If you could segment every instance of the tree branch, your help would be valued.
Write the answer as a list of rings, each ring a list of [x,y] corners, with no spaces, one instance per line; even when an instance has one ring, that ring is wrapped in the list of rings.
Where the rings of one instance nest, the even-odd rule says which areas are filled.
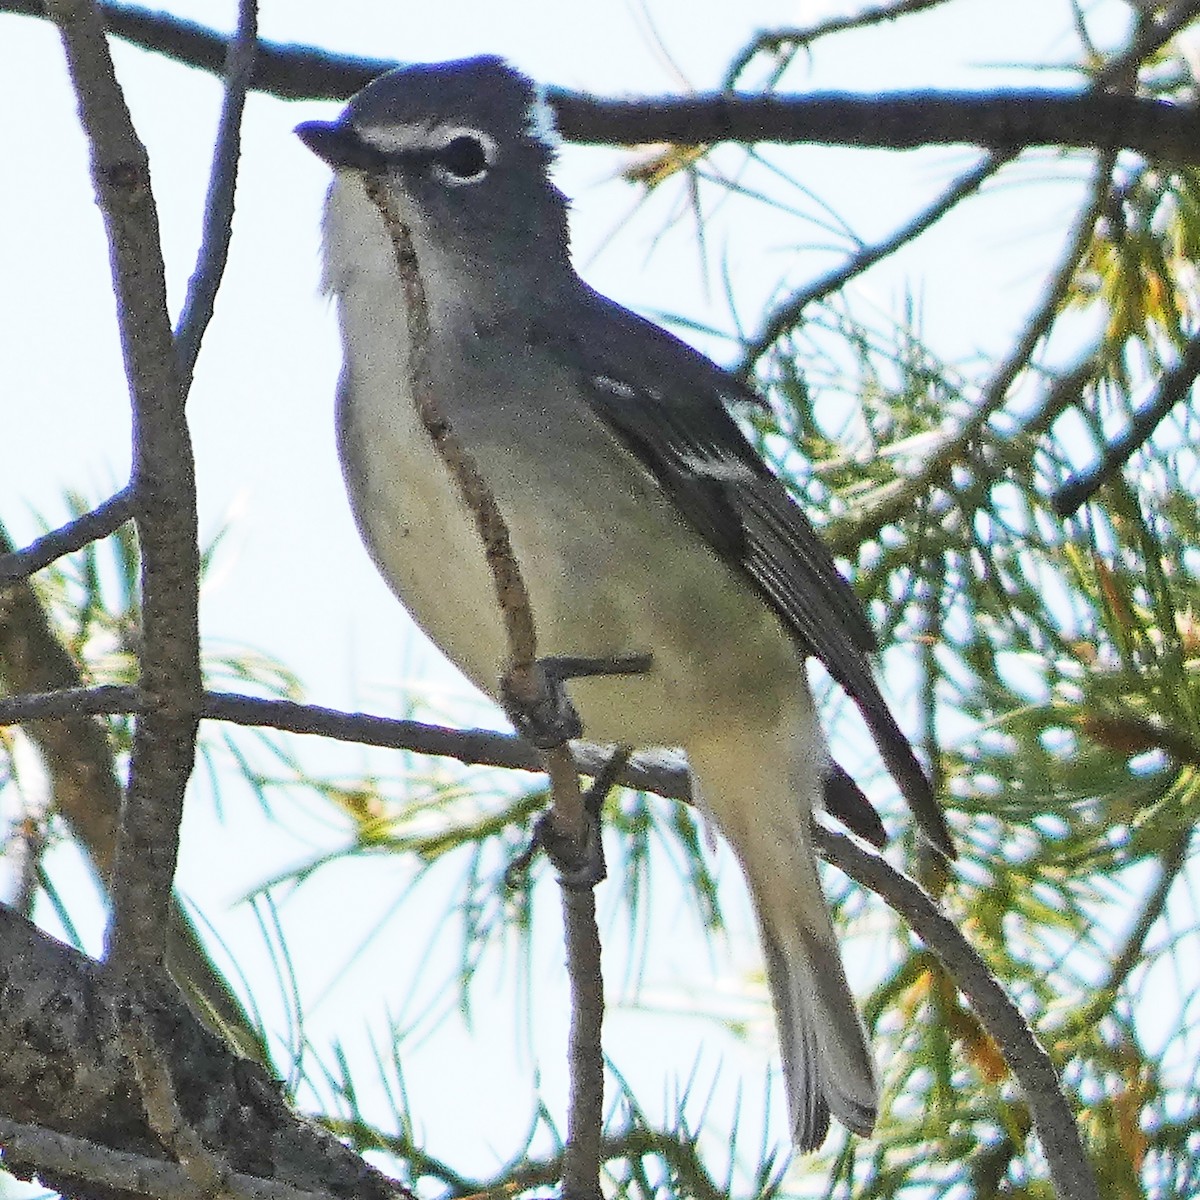
[[[470,765],[491,766],[540,773],[546,768],[536,748],[520,737],[486,730],[464,730],[360,713],[352,713],[289,701],[210,691],[204,693],[201,718],[282,731],[454,759]],[[140,712],[145,699],[135,687],[106,685],[92,688],[71,687],[0,698],[0,726],[36,721],[52,728],[54,722],[96,715]],[[616,775],[619,785],[676,799],[690,799],[689,776],[678,755],[666,750],[636,755]],[[574,747],[576,765],[580,774],[597,777],[610,759],[612,750],[579,742]]]
[[[1059,1200],[1100,1200],[1100,1193],[1071,1110],[1064,1096],[1053,1064],[1023,1017],[953,920],[943,914],[918,884],[892,867],[885,859],[850,838],[817,825],[814,829],[815,842],[823,856],[860,884],[883,898],[909,925],[945,966],[956,986],[965,994],[986,1030],[1001,1049],[1028,1102]]]
[[[962,462],[976,440],[986,433],[989,420],[1007,399],[1008,391],[1020,371],[1027,366],[1036,347],[1049,328],[1106,204],[1115,159],[1111,151],[1099,162],[1089,202],[1078,215],[1069,245],[1037,308],[1029,318],[1016,345],[992,375],[971,415],[915,470],[881,488],[862,507],[859,514],[842,521],[827,531],[827,540],[836,553],[853,554],[887,524],[907,512],[933,486],[946,479],[955,466]],[[1200,0],[1183,0],[1171,6],[1158,21],[1150,22],[1130,46],[1104,64],[1094,75],[1091,94],[1122,98],[1099,88],[1132,86],[1127,76],[1200,11]],[[1145,422],[1161,420],[1151,404],[1145,411]],[[1074,497],[1060,492],[1055,504],[1068,504]],[[1052,400],[1057,401],[1070,393],[1056,388]],[[1080,372],[1072,371],[1069,379],[1083,378]],[[1180,363],[1181,374],[1188,364]]]
[[[133,413],[133,491],[142,562],[142,636],[141,687],[150,701],[134,732],[129,780],[119,824],[111,892],[114,906],[109,948],[115,964],[162,964],[184,789],[192,765],[200,695],[198,616],[199,556],[193,459],[167,309],[164,265],[146,151],[137,136],[115,74],[98,12],[89,0],[48,0],[47,10],[59,28],[90,152],[91,172],[108,239],[119,330]]]
[[[799,49],[806,48],[822,38],[895,20],[947,3],[949,0],[894,0],[893,3],[866,8],[848,15],[831,17],[807,27],[776,29],[760,32],[735,56],[726,74],[725,89],[732,89],[743,72],[758,55],[766,53],[778,57],[784,53],[793,54]]]
[[[862,247],[842,264],[787,298],[769,314],[760,331],[744,348],[741,360],[732,370],[741,377],[749,376],[758,361],[780,337],[798,325],[806,308],[845,286],[877,263],[918,238],[966,197],[974,193],[1012,158],[1011,154],[991,154],[955,180],[932,202],[886,238],[871,245]]]
[[[1120,472],[1134,454],[1147,442],[1163,419],[1187,396],[1200,373],[1200,334],[1188,341],[1177,364],[1164,374],[1154,395],[1135,412],[1128,428],[1107,446],[1099,463],[1069,480],[1051,498],[1056,514],[1064,518],[1072,515]]]
[[[989,1033],[1001,1045],[1026,1095],[1058,1181],[1087,1179],[1081,1147],[1072,1146],[1073,1125],[1051,1064],[976,952],[917,885],[847,837],[817,826],[815,839],[822,856],[881,897],[902,916],[943,961],[957,984],[971,1000]],[[230,701],[230,710],[243,720],[258,712],[254,724],[270,724],[264,719],[273,710],[288,714],[288,726],[303,732],[336,733],[347,738],[428,751],[412,734],[428,734],[448,752],[459,758],[470,739],[483,738],[493,752],[490,762],[537,770],[536,752],[518,739],[501,735],[467,734],[421,726],[417,723],[358,717],[300,705],[212,694],[205,715],[216,715]],[[44,717],[50,707],[57,713],[70,704],[111,709],[115,700],[126,702],[137,697],[130,689],[91,689],[40,697],[20,697],[0,702],[0,720],[12,720],[13,709],[26,708]],[[665,783],[651,788],[665,794],[687,799],[687,773],[682,769],[663,773]],[[1076,1187],[1060,1194],[1073,1200],[1096,1194]],[[301,719],[311,727],[299,729]],[[386,732],[395,740],[383,740]]]
[[[682,98],[603,100],[556,91],[549,92],[563,137],[576,142],[623,145],[662,141],[681,144],[746,143],[815,144],[903,150],[938,145],[973,145],[1003,154],[1040,146],[1135,150],[1151,158],[1190,164],[1200,158],[1200,114],[1192,107],[1103,92],[1076,93],[1033,89],[990,92],[920,91],[865,95],[838,93],[757,96],[704,93]]]
[[[1052,324],[1106,202],[1112,162],[1108,158],[1099,165],[1088,202],[1078,214],[1068,245],[1038,304],[1013,348],[989,378],[968,417],[960,422],[957,429],[943,437],[934,452],[915,469],[876,490],[855,515],[838,522],[827,532],[826,539],[835,554],[854,554],[888,524],[906,514],[936,485],[945,480],[981,437],[992,417],[1005,403],[1013,383]]]
[[[259,41],[251,88],[284,99],[345,99],[379,75],[398,64],[395,60],[336,55],[315,47]],[[185,65],[217,75],[224,72],[229,39],[214,29],[155,10],[108,2],[97,4],[106,31],[122,40]],[[44,0],[0,0],[0,12],[39,18],[46,17]]]
[[[607,100],[551,88],[546,92],[564,139],[574,142],[613,145],[671,142],[689,145],[727,141],[824,144],[897,149],[966,143],[1005,154],[1032,146],[1070,146],[1105,150],[1132,149],[1153,158],[1182,163],[1200,163],[1200,114],[1190,107],[1104,92],[1075,93],[1029,89],[985,93],[920,91],[879,95],[832,93],[760,96],[708,93],[685,97]],[[260,43],[252,87],[284,99],[344,99],[397,63],[393,60],[334,56],[313,47]],[[223,69],[227,39],[209,28],[143,10],[108,3],[100,9],[114,35],[216,75]],[[1152,31],[1161,41],[1173,34],[1196,5],[1177,5]],[[39,0],[0,0],[0,12],[42,16]]]
[[[89,512],[46,534],[21,550],[6,549],[7,541],[0,548],[0,585],[25,579],[57,560],[113,533],[134,516],[134,497],[127,486]]]
[[[55,1177],[68,1177],[120,1191],[172,1200],[214,1200],[214,1193],[195,1181],[176,1163],[117,1150],[37,1126],[20,1123],[0,1117],[0,1140],[8,1158],[31,1163]],[[330,1200],[330,1193],[323,1191],[306,1191],[278,1181],[232,1172],[222,1176],[220,1195],[236,1200]]]
[[[23,1178],[36,1172],[46,1185],[68,1193],[94,1195],[93,1181],[140,1190],[136,1183],[92,1174],[98,1157],[63,1142],[56,1147],[47,1129],[30,1135],[27,1126],[38,1125],[118,1152],[114,1170],[133,1169],[120,1153],[159,1160],[163,1149],[146,1119],[136,1081],[124,1052],[120,1014],[130,1010],[110,975],[85,956],[47,936],[11,910],[0,905],[0,1110],[5,1114],[0,1139],[6,1146],[5,1166]],[[257,1065],[234,1055],[180,1005],[165,1010],[170,1036],[155,1028],[154,1043],[165,1054],[185,1118],[209,1149],[225,1157],[233,1171],[254,1174],[269,1191],[246,1193],[269,1200],[300,1200],[289,1190],[317,1191],[346,1200],[395,1200],[402,1189],[313,1123],[294,1116],[281,1095],[278,1083]],[[151,1172],[154,1183],[172,1181],[189,1200],[198,1193],[177,1168],[163,1162]]]
[[[760,333],[746,346],[735,372],[747,376],[761,357],[778,338],[798,324],[805,308],[839,289],[896,250],[920,236],[1017,156],[1017,149],[990,152],[984,160],[958,178],[939,197],[888,237],[851,255],[844,264],[804,288],[777,307],[764,324]],[[1160,22],[1154,23],[1122,53],[1109,60],[1093,75],[1090,94],[1107,94],[1099,90],[1118,83],[1156,50],[1200,9],[1198,0],[1176,5]],[[905,5],[866,10],[849,18],[838,18],[809,32],[813,37],[854,27],[861,21],[893,19]],[[785,32],[759,35],[766,45],[791,40]],[[927,7],[922,0],[915,7]]]
[[[231,239],[241,140],[241,126],[247,92],[253,75],[257,41],[257,0],[239,0],[238,26],[233,40],[229,43],[225,66],[226,84],[216,137],[202,226],[201,246],[174,337],[177,367],[184,394],[189,389],[204,332],[212,319],[216,297],[227,262]]]
[[[601,942],[596,918],[594,881],[583,886],[560,880],[571,1010],[567,1055],[569,1082],[567,1137],[563,1155],[562,1200],[600,1200],[604,1085],[604,1064],[602,1034],[605,1007],[604,984],[601,966]]]

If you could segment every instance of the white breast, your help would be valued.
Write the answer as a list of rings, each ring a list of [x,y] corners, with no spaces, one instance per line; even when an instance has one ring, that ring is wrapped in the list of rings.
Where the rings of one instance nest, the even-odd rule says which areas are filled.
[[[376,211],[356,179],[336,180],[330,190],[325,223],[325,285],[338,299],[345,365],[338,400],[339,451],[351,505],[364,542],[385,579],[431,638],[482,688],[493,691],[505,656],[504,634],[494,608],[478,603],[491,583],[474,523],[419,417],[407,387],[407,331],[391,244]]]

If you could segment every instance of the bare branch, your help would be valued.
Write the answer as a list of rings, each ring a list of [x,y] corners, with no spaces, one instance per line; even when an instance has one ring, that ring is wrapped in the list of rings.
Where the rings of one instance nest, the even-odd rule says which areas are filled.
[[[770,313],[761,330],[744,348],[740,363],[733,370],[742,377],[749,375],[757,362],[777,340],[799,323],[805,308],[840,289],[874,265],[922,235],[962,200],[976,191],[993,175],[1012,159],[1012,154],[998,155],[992,154],[955,180],[932,202],[886,238],[870,246],[864,246],[839,266],[786,299]]]
[[[599,1200],[601,1193],[599,1181],[602,1150],[604,1064],[601,1037],[605,1005],[601,958],[601,944],[596,918],[594,885],[578,886],[564,882],[560,888],[563,908],[567,971],[571,995],[571,1017],[568,1044],[569,1092],[567,1138],[563,1156],[562,1195],[565,1200]]]
[[[188,391],[204,333],[213,315],[216,297],[227,262],[231,238],[241,139],[242,116],[255,65],[257,38],[257,0],[239,0],[238,28],[227,52],[225,92],[217,132],[203,219],[201,242],[196,265],[174,337],[178,371],[183,391]]]
[[[315,736],[454,759],[472,765],[500,767],[539,773],[546,769],[538,751],[528,742],[512,735],[483,730],[461,730],[418,722],[336,710],[315,705],[211,691],[205,693],[201,718]],[[0,698],[0,725],[45,721],[47,729],[57,720],[107,714],[140,712],[144,700],[137,688],[110,685],[90,688],[72,687]],[[678,756],[672,753],[652,752],[635,756],[617,775],[619,785],[676,799],[690,799],[689,775]],[[578,773],[596,777],[611,757],[611,750],[581,742],[573,746]]]
[[[1200,372],[1200,335],[1189,340],[1178,363],[1164,374],[1154,395],[1134,415],[1129,427],[1105,449],[1102,459],[1098,464],[1068,481],[1053,495],[1052,502],[1056,513],[1061,517],[1071,516],[1119,473],[1133,455],[1147,442],[1163,419],[1189,394]]]
[[[1053,1064],[1016,1007],[955,923],[942,912],[918,884],[892,867],[886,860],[849,837],[818,826],[814,830],[814,839],[823,856],[859,883],[882,897],[910,926],[941,961],[960,990],[964,993],[1021,1085],[1047,1159],[1057,1196],[1064,1200],[1100,1200],[1100,1193],[1071,1110],[1064,1096]]]
[[[57,719],[68,719],[94,715],[139,713],[143,705],[143,697],[137,688],[120,685],[102,685],[94,687],[68,687],[42,692],[27,692],[0,699],[0,725],[38,722]]]
[[[115,964],[162,964],[184,789],[192,766],[200,696],[198,617],[199,562],[194,467],[169,322],[159,229],[146,153],[134,129],[112,65],[99,14],[90,0],[50,0],[46,9],[59,27],[90,151],[92,177],[108,237],[120,335],[132,405],[134,452],[132,484],[142,560],[142,688],[150,702],[135,729],[129,781],[119,826],[112,886],[113,910],[110,947]]]
[[[557,91],[549,92],[563,137],[575,142],[622,145],[661,142],[684,144],[744,143],[817,144],[900,150],[936,145],[976,145],[1002,154],[1039,146],[1135,150],[1148,157],[1190,164],[1199,158],[1200,115],[1191,107],[1102,92],[1078,93],[1033,89],[992,92],[923,91],[864,95],[837,93],[757,96],[710,93],[659,99],[603,100]]]
[[[556,111],[560,132],[567,141],[612,145],[670,142],[691,145],[726,141],[824,144],[899,149],[938,144],[967,144],[1006,153],[1033,146],[1072,146],[1107,150],[1132,149],[1151,157],[1183,163],[1200,162],[1200,117],[1192,108],[1104,92],[1072,93],[1036,89],[996,92],[913,92],[877,95],[831,93],[761,96],[708,93],[685,97],[614,101],[549,88],[547,98]],[[252,86],[286,99],[344,99],[396,63],[392,60],[337,57],[313,48],[260,43]],[[117,36],[216,74],[222,70],[227,39],[208,28],[121,5],[105,5],[103,16]],[[1195,1],[1175,6],[1130,53],[1109,65],[1117,75],[1151,51],[1151,40],[1165,41],[1194,15]],[[33,0],[0,0],[0,10],[40,16],[41,6]]]
[[[11,910],[0,905],[0,1107],[6,1168],[23,1176],[36,1172],[45,1184],[71,1194],[96,1194],[78,1186],[98,1163],[83,1147],[48,1141],[27,1126],[48,1126],[62,1134],[143,1158],[161,1156],[161,1147],[146,1119],[135,1080],[122,1046],[122,995],[110,975],[85,956],[46,935]],[[246,1186],[249,1200],[299,1200],[289,1189],[327,1192],[347,1200],[394,1200],[404,1190],[310,1121],[297,1118],[287,1106],[277,1082],[260,1066],[236,1056],[180,1006],[166,1008],[162,1021],[171,1031],[168,1039],[156,1028],[154,1041],[166,1054],[185,1116],[213,1152],[228,1154],[235,1168],[251,1163],[268,1190],[232,1175],[233,1186]],[[175,1174],[153,1178],[173,1181],[181,1197],[213,1196],[187,1183],[183,1170],[166,1163]],[[59,1160],[56,1154],[78,1152],[84,1157]],[[125,1170],[135,1165],[119,1158],[114,1161]]]
[[[1029,318],[1014,347],[986,382],[970,415],[940,442],[937,449],[915,470],[878,489],[857,515],[840,522],[829,531],[826,539],[837,554],[852,554],[890,522],[909,512],[933,486],[945,480],[983,434],[989,421],[1007,400],[1009,390],[1053,322],[1107,199],[1112,160],[1106,158],[1099,166],[1089,198],[1077,216],[1068,245],[1037,306]]]
[[[334,55],[316,47],[260,42],[252,79],[252,89],[284,99],[344,99],[396,64],[395,59],[373,59]],[[120,39],[183,64],[220,76],[227,66],[228,39],[214,29],[151,9],[142,9],[119,3],[102,3],[97,6],[106,30]],[[0,0],[0,11],[38,18],[46,16],[44,0]]]
[[[772,54],[777,57],[810,46],[818,40],[833,35],[896,20],[944,4],[949,0],[894,0],[893,3],[865,8],[853,14],[831,17],[805,28],[775,29],[759,33],[734,58],[726,74],[725,88],[732,89],[743,72],[759,54]]]
[[[123,489],[91,511],[44,535],[23,549],[0,554],[0,585],[25,579],[62,557],[78,550],[91,543],[109,536],[134,516],[134,499],[129,487]]]

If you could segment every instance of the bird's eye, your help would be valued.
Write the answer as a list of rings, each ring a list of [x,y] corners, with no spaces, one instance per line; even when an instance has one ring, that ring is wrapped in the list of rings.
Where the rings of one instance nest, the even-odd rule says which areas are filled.
[[[488,147],[479,135],[462,133],[453,137],[434,154],[434,162],[437,173],[449,182],[464,183],[477,181],[486,174],[489,163]]]

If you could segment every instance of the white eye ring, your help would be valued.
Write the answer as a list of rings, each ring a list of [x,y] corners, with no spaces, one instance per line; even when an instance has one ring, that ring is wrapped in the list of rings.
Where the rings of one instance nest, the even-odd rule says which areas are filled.
[[[496,145],[494,139],[481,130],[464,128],[447,130],[438,149],[431,151],[432,171],[435,177],[452,186],[458,186],[477,183],[486,176],[496,157]]]

